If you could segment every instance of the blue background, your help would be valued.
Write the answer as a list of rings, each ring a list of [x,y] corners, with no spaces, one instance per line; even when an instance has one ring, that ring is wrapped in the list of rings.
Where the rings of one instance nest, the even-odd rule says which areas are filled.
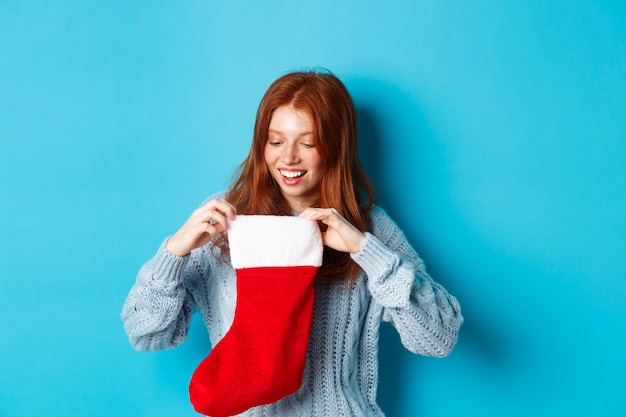
[[[626,416],[626,321],[623,298],[626,293],[626,9],[622,2],[573,0],[552,2],[402,0],[398,1],[150,1],[112,2],[0,0],[0,416],[194,416],[186,394],[190,374],[207,352],[208,339],[199,319],[194,320],[189,341],[173,351],[138,354],[128,344],[118,313],[140,265],[151,257],[164,237],[174,232],[205,197],[226,186],[234,168],[247,154],[257,103],[272,80],[290,70],[321,65],[333,70],[349,87],[359,110],[363,161],[379,188],[382,204],[397,221],[426,261],[432,275],[460,299],[466,319],[456,351],[445,360],[417,357],[403,350],[392,328],[382,328],[380,403],[389,416]]]

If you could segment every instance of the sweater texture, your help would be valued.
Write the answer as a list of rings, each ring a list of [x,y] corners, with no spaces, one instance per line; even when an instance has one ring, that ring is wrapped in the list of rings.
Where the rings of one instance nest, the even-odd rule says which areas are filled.
[[[456,343],[458,331],[463,321],[458,301],[427,274],[423,262],[407,241],[403,233],[379,206],[371,211],[371,224],[361,251],[351,256],[363,270],[353,287],[340,282],[331,284],[317,283],[312,325],[302,385],[298,391],[272,404],[252,408],[240,415],[248,417],[275,416],[299,417],[306,416],[385,416],[376,401],[378,377],[378,346],[379,328],[382,321],[391,322],[398,332],[403,346],[412,352],[427,356],[444,357],[451,352]],[[185,342],[194,310],[199,312],[209,332],[211,342],[214,347],[228,331],[233,321],[236,302],[236,273],[231,265],[213,254],[210,243],[194,250],[185,257],[174,256],[164,247],[167,240],[162,243],[154,257],[141,268],[125,302],[121,314],[125,330],[133,347],[141,352],[173,348]]]

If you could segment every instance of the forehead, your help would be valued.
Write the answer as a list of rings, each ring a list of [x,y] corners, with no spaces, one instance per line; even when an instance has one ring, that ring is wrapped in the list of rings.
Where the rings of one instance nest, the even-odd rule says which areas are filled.
[[[283,106],[276,108],[273,112],[270,120],[269,129],[271,131],[280,132],[293,130],[311,132],[313,131],[313,122],[310,114],[306,111],[296,109],[292,106]]]

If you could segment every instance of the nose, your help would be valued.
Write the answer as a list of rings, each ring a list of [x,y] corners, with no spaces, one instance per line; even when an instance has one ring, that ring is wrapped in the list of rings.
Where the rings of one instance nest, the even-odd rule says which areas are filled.
[[[283,149],[282,159],[285,164],[294,164],[299,162],[299,156],[297,146],[297,144],[293,143],[295,144],[286,144]]]

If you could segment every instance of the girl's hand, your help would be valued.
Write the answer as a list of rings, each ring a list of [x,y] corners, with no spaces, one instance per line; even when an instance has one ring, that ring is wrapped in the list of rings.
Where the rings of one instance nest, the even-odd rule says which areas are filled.
[[[322,222],[327,227],[326,231],[322,233],[323,244],[333,249],[343,252],[358,253],[361,249],[366,235],[350,223],[334,208],[307,208],[298,216],[309,219]]]
[[[234,220],[236,215],[236,208],[223,199],[213,199],[208,202],[193,212],[193,213],[180,229],[167,241],[166,247],[169,252],[177,256],[185,256],[193,249],[197,248],[207,243],[214,235],[228,229],[228,219]]]

